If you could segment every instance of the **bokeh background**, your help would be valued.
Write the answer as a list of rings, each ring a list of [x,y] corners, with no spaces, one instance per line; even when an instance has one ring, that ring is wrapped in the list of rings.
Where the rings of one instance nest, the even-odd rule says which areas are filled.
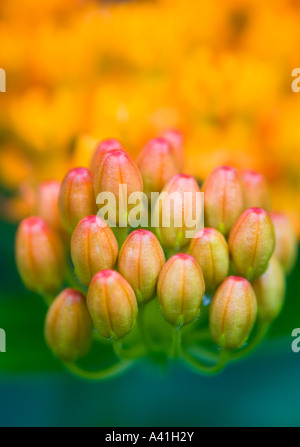
[[[264,173],[271,187],[273,208],[287,211],[300,235],[300,95],[291,90],[292,70],[300,65],[300,6],[297,0],[233,0],[188,2],[184,0],[120,1],[60,0],[2,0],[0,7],[0,67],[6,71],[8,92],[0,94],[0,325],[7,333],[7,353],[0,353],[0,425],[48,425],[153,426],[300,425],[299,390],[300,355],[291,351],[291,331],[300,325],[300,262],[288,278],[286,303],[267,340],[248,358],[229,366],[221,375],[211,378],[198,376],[180,363],[171,365],[166,372],[145,359],[116,380],[90,384],[69,375],[47,349],[42,334],[46,309],[40,298],[25,290],[18,277],[14,260],[14,236],[18,221],[35,210],[35,187],[40,181],[51,178],[61,179],[68,168],[75,165],[88,166],[94,141],[99,138],[118,137],[134,156],[149,139],[169,127],[178,127],[185,135],[186,171],[202,179],[215,167],[225,163],[240,168],[254,168]]]

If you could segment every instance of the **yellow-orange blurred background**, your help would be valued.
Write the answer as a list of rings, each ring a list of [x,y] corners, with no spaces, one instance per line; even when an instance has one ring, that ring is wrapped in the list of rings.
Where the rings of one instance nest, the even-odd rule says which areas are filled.
[[[33,200],[32,189],[39,181],[50,178],[62,178],[69,166],[89,165],[93,138],[119,138],[134,156],[148,140],[167,127],[177,127],[185,133],[186,171],[203,179],[215,166],[226,163],[241,168],[254,168],[265,174],[272,188],[273,207],[289,212],[300,232],[300,95],[291,91],[292,70],[300,65],[300,3],[296,0],[199,0],[195,1],[171,0],[111,2],[80,0],[2,0],[0,6],[0,67],[6,70],[8,92],[0,94],[0,148],[1,218],[17,220],[30,212]]]

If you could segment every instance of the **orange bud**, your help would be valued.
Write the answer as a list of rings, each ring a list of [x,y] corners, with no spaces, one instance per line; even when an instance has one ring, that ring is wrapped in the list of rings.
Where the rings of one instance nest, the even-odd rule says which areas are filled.
[[[87,297],[87,305],[94,324],[99,333],[106,338],[120,338],[129,333],[134,326],[138,310],[136,298],[134,292],[129,284],[118,272],[111,270],[102,270],[94,276],[90,284]]]
[[[202,271],[195,259],[191,256],[186,254],[178,254],[171,257],[167,262],[160,273],[157,287],[157,291],[160,304],[161,310],[165,319],[172,324],[177,325],[186,324],[196,319],[200,311],[200,306],[205,290],[205,286]]]
[[[39,184],[37,190],[36,214],[44,219],[50,226],[59,231],[63,230],[59,214],[58,205],[58,200],[61,184],[59,181],[53,180],[45,181]]]
[[[172,148],[166,139],[162,138],[156,138],[149,141],[137,158],[137,164],[140,170],[143,179],[144,191],[150,200],[151,192],[160,192],[170,178],[179,172],[179,168],[177,166],[177,162]]]
[[[275,237],[273,225],[270,216],[265,210],[258,208],[250,208],[243,213],[236,222],[230,233],[229,240],[229,248],[233,263],[234,271],[238,274],[250,280],[255,279],[264,273],[267,268],[270,259],[274,250],[275,244]]]
[[[118,243],[111,229],[101,217],[92,215],[86,217],[79,222],[71,238],[71,256],[75,268],[75,272],[80,281],[85,285],[89,284],[94,274],[101,270],[114,268],[118,255]]]
[[[139,302],[147,301],[155,296],[158,277],[161,270],[165,262],[165,257],[162,249],[156,237],[152,232],[145,230],[136,230],[129,235],[122,246],[119,257],[118,266],[119,271],[129,283],[132,287],[135,293]]]
[[[215,169],[207,178],[202,186],[202,190],[204,193],[205,226],[210,227],[217,228],[222,234],[227,235],[236,220],[244,209],[243,186],[239,174],[236,169],[227,166],[223,166]]]
[[[204,278],[206,291],[210,292],[214,290],[227,276],[229,268],[229,252],[227,242],[221,233],[212,228],[205,228],[197,232],[191,242],[189,253],[195,258],[201,267]]]
[[[57,291],[62,284],[65,268],[65,260],[63,250],[60,244],[59,238],[53,229],[40,217],[30,217],[23,220],[19,225],[16,236],[16,260],[18,269],[21,277],[25,285],[29,290],[41,293],[49,293]]]
[[[243,345],[249,336],[255,322],[257,311],[256,297],[250,283],[244,278],[234,276],[230,276],[220,285],[215,294],[211,303],[209,321],[210,319],[210,330],[212,338],[220,347],[228,349],[236,349]]]
[[[45,325],[45,337],[48,345],[55,355],[64,361],[70,362],[74,361],[83,356],[89,351],[91,345],[93,325],[87,309],[85,297],[79,291],[68,288],[60,293],[49,308],[46,318]]]
[[[287,215],[283,213],[279,212],[271,212],[271,218],[274,226],[276,242],[275,247],[275,254],[278,259],[282,265],[286,273],[290,273],[296,261],[297,255],[297,250],[298,246],[297,239],[294,229]]]
[[[159,199],[156,203],[154,208],[155,226],[158,227],[157,234],[163,246],[170,248],[178,249],[189,243],[194,234],[200,226],[203,220],[203,208],[202,195],[196,180],[191,176],[183,174],[177,174],[170,180],[164,188]],[[186,193],[190,193],[189,199]]]
[[[59,210],[62,223],[64,228],[71,233],[73,231],[80,220],[88,215],[95,214],[97,210],[93,190],[93,177],[90,171],[85,168],[74,168],[67,173],[62,183],[59,196]]]
[[[116,224],[122,219],[123,221],[124,216],[120,214],[121,211],[119,206],[119,202],[122,202],[124,210],[127,203],[127,215],[135,205],[128,204],[128,198],[132,192],[143,192],[143,182],[139,170],[129,155],[125,152],[121,150],[111,150],[104,155],[96,172],[94,182],[94,188],[96,199],[99,193],[104,192],[112,193],[116,200]],[[120,197],[120,192],[119,185],[126,185],[127,189],[127,197]],[[123,202],[126,202],[125,206]]]
[[[91,173],[95,174],[100,163],[103,157],[108,151],[113,150],[122,150],[123,148],[121,144],[118,140],[114,139],[108,139],[102,141],[97,144],[91,161],[90,167]]]
[[[271,203],[270,195],[266,181],[263,175],[255,171],[251,170],[245,170],[241,172],[241,176],[243,183],[244,189],[244,193],[245,209],[253,207],[257,207],[265,209],[266,211],[270,211]]]
[[[283,269],[275,255],[270,260],[268,268],[264,274],[253,282],[253,288],[257,299],[258,309],[258,314],[260,318],[266,321],[272,321],[277,317],[283,305],[285,290],[285,279]]]
[[[171,146],[172,149],[177,163],[178,169],[181,171],[183,168],[184,163],[183,156],[183,133],[176,129],[169,129],[165,131],[164,131],[161,136],[168,141]]]

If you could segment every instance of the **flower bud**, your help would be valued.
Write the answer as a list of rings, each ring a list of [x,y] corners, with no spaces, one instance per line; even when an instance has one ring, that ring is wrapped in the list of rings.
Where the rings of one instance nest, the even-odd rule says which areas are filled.
[[[170,178],[179,172],[179,170],[175,156],[171,146],[165,138],[156,138],[149,141],[137,158],[137,164],[140,170],[143,179],[144,191],[150,200],[151,197],[151,192],[160,192]]]
[[[229,252],[226,240],[220,232],[212,228],[205,228],[198,231],[195,235],[191,242],[189,254],[196,259],[201,268],[204,277],[205,285],[205,290],[208,292],[212,292],[227,276],[229,268]]]
[[[203,220],[203,204],[202,195],[196,180],[191,176],[183,174],[177,174],[170,180],[164,188],[159,198],[156,202],[154,209],[154,225],[157,229],[157,234],[160,241],[164,247],[178,249],[189,243],[194,234],[200,227]]]
[[[118,140],[114,139],[109,139],[101,141],[97,144],[91,161],[90,167],[91,173],[95,174],[103,156],[109,151],[112,150],[122,150],[123,148],[121,144]]]
[[[205,226],[210,227],[217,228],[222,234],[227,235],[238,217],[243,212],[244,208],[243,187],[238,171],[232,167],[223,166],[215,169],[207,178],[202,186],[202,190],[204,193]]]
[[[58,236],[52,228],[40,217],[30,217],[23,220],[19,225],[16,236],[16,260],[18,269],[21,277],[26,287],[32,291],[42,293],[49,293],[57,291],[60,287],[62,283],[65,270],[65,261],[63,249]]]
[[[75,268],[75,272],[80,281],[85,285],[89,285],[92,278],[97,272],[101,270],[114,268],[118,255],[118,243],[111,229],[101,217],[93,215],[86,217],[79,222],[71,238],[71,257]]]
[[[89,350],[91,345],[93,328],[91,318],[88,312],[84,295],[78,291],[68,288],[60,293],[49,308],[46,318],[45,325],[45,337],[48,345],[55,355],[65,362],[72,362],[85,355]]]
[[[256,171],[250,170],[245,170],[241,172],[242,183],[243,182],[244,193],[245,209],[253,207],[257,207],[265,209],[266,211],[270,211],[271,205],[271,201],[269,192],[267,184],[264,176]]]
[[[283,269],[275,255],[270,260],[268,268],[264,274],[253,282],[253,288],[257,299],[258,309],[258,314],[260,318],[266,321],[272,321],[277,317],[283,305],[285,290],[285,279]]]
[[[125,241],[121,249],[119,257],[118,266],[119,271],[129,283],[133,289],[139,302],[147,301],[155,296],[158,277],[161,270],[165,262],[165,257],[161,246],[155,235],[149,231],[140,229],[132,232]]]
[[[67,173],[62,183],[59,196],[59,210],[61,219],[63,226],[68,232],[72,233],[79,221],[88,215],[95,214],[97,210],[93,190],[93,177],[90,171],[85,168],[74,168]]]
[[[250,283],[244,278],[234,276],[230,276],[219,286],[214,296],[210,306],[210,332],[213,339],[220,347],[228,349],[237,349],[246,341],[252,329],[255,322],[257,311],[257,306],[255,294]]]
[[[199,315],[201,302],[205,291],[205,286],[202,271],[195,259],[191,256],[186,254],[176,254],[169,259],[160,273],[157,287],[157,291],[160,304],[161,310],[165,319],[172,324],[177,325],[186,324],[194,320]]]
[[[129,333],[134,326],[138,311],[137,303],[135,295],[130,285],[118,272],[111,270],[102,270],[94,276],[90,284],[87,297],[87,305],[95,327],[102,336],[108,338],[120,338]]]
[[[283,213],[279,212],[271,212],[271,218],[274,226],[276,243],[275,246],[275,254],[278,259],[283,267],[286,273],[290,273],[296,261],[297,255],[297,238],[292,225],[287,215]]]
[[[49,181],[45,181],[39,184],[37,190],[36,213],[40,217],[41,217],[53,228],[59,231],[63,230],[59,214],[58,205],[58,200],[61,184],[59,181],[53,180]]]
[[[162,133],[161,137],[167,140],[171,146],[171,147],[173,151],[175,159],[176,157],[177,166],[180,172],[183,168],[184,161],[183,152],[183,133],[176,129],[168,129]]]
[[[116,201],[116,214],[115,218],[117,224],[121,221],[125,220],[127,223],[128,214],[132,208],[136,206],[136,204],[128,204],[128,197],[135,192],[143,192],[143,183],[141,175],[137,167],[129,155],[125,152],[121,150],[111,150],[104,155],[97,169],[94,180],[94,190],[96,198],[101,192],[112,193]],[[125,185],[127,196],[123,196],[122,189],[120,194],[120,185]]]
[[[258,208],[250,208],[241,215],[234,225],[230,233],[229,240],[229,248],[235,273],[250,280],[258,278],[267,269],[268,263],[273,253],[275,245],[275,237],[273,225],[270,216],[265,210]]]

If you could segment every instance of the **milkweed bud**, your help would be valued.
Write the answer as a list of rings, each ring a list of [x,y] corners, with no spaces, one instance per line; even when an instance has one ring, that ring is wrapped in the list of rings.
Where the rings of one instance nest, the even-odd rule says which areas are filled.
[[[204,277],[205,285],[206,292],[212,292],[227,276],[229,268],[229,252],[227,242],[221,233],[215,229],[211,228],[205,228],[198,231],[195,235],[191,242],[189,254],[196,259],[200,266]]]
[[[60,216],[63,226],[68,232],[72,233],[79,221],[88,215],[95,214],[97,210],[93,190],[93,177],[90,171],[85,168],[74,168],[67,173],[62,183],[59,196],[59,208]]]
[[[135,192],[143,192],[143,183],[141,175],[135,163],[127,153],[121,150],[111,150],[104,155],[97,169],[94,180],[94,190],[96,198],[101,192],[112,193],[116,201],[116,215],[115,217],[117,225],[120,221],[126,221],[127,223],[128,214],[132,208],[136,206],[136,204],[128,204],[128,197]],[[120,185],[124,185],[127,189],[125,196],[122,189],[120,194]]]
[[[111,229],[101,217],[92,215],[86,217],[79,222],[71,238],[71,256],[75,269],[75,273],[84,286],[89,284],[94,274],[101,270],[114,268],[118,255],[118,243]]]
[[[137,164],[140,170],[143,179],[144,191],[150,200],[151,192],[160,192],[169,179],[179,172],[175,156],[170,145],[166,139],[162,138],[156,138],[149,141],[137,158]]]
[[[121,144],[118,140],[114,139],[109,139],[101,141],[97,144],[91,161],[90,167],[91,173],[95,174],[103,156],[109,151],[112,150],[122,150],[123,148]]]
[[[256,171],[250,170],[245,170],[241,172],[242,183],[243,182],[244,193],[245,209],[253,207],[257,207],[265,209],[266,211],[270,211],[271,203],[270,195],[266,181],[264,176]]]
[[[241,179],[237,170],[232,167],[223,166],[215,169],[206,179],[202,187],[204,194],[205,226],[218,229],[222,234],[227,235],[236,220],[243,211],[244,207],[243,188]]]
[[[90,284],[87,297],[87,305],[95,327],[102,336],[108,338],[120,338],[129,333],[134,326],[138,311],[137,303],[135,295],[130,285],[118,272],[111,270],[102,270],[94,276]]]
[[[215,294],[211,303],[209,319],[210,321],[210,332],[213,339],[220,347],[228,349],[237,349],[246,341],[252,329],[256,319],[257,309],[256,297],[250,283],[244,278],[234,276],[230,276],[220,285]]]
[[[143,229],[134,231],[128,236],[123,245],[120,252],[118,264],[119,271],[129,283],[132,287],[135,293],[139,302],[147,301],[155,296],[158,277],[161,270],[165,262],[165,257],[162,249],[155,235],[149,231]]]
[[[157,227],[157,234],[161,242],[164,247],[178,249],[189,243],[196,231],[200,228],[203,221],[203,204],[202,195],[196,180],[191,176],[183,174],[177,174],[167,183],[155,204],[154,213],[155,227]]]
[[[273,225],[270,216],[265,210],[258,208],[250,208],[241,215],[234,225],[230,233],[229,240],[229,248],[235,273],[251,280],[255,279],[262,275],[267,268],[270,259],[274,250],[275,244],[275,237]]]
[[[177,325],[186,324],[196,319],[200,311],[200,306],[205,290],[205,286],[202,271],[195,259],[191,256],[186,254],[176,254],[169,259],[160,273],[157,287],[157,291],[161,310],[165,319],[172,324]]]
[[[65,260],[63,250],[60,244],[59,238],[53,229],[40,217],[30,217],[23,220],[19,225],[16,236],[16,262],[21,277],[26,287],[32,291],[42,293],[49,293],[57,291],[62,283],[65,270]]]
[[[38,185],[37,191],[36,212],[37,215],[42,218],[53,228],[59,231],[63,230],[59,214],[58,205],[58,199],[60,191],[61,183],[55,180],[50,180],[42,182]]]
[[[183,168],[184,161],[183,152],[183,136],[182,132],[176,129],[169,129],[165,131],[164,131],[161,136],[167,140],[171,146],[175,157],[176,158],[177,166],[180,172]]]
[[[282,266],[274,255],[270,260],[268,268],[264,274],[253,282],[253,288],[257,299],[258,309],[258,314],[260,318],[266,321],[272,321],[277,317],[282,307],[284,301],[285,287],[285,279]]]
[[[45,325],[45,337],[48,345],[55,355],[65,362],[72,362],[85,355],[90,349],[92,338],[92,321],[87,309],[85,297],[79,291],[68,288],[60,293],[49,308],[46,318]]]
[[[283,267],[285,272],[290,273],[296,261],[297,255],[297,238],[291,223],[287,215],[283,213],[279,212],[271,212],[271,218],[274,226],[276,242],[275,247],[275,254],[278,259]]]

